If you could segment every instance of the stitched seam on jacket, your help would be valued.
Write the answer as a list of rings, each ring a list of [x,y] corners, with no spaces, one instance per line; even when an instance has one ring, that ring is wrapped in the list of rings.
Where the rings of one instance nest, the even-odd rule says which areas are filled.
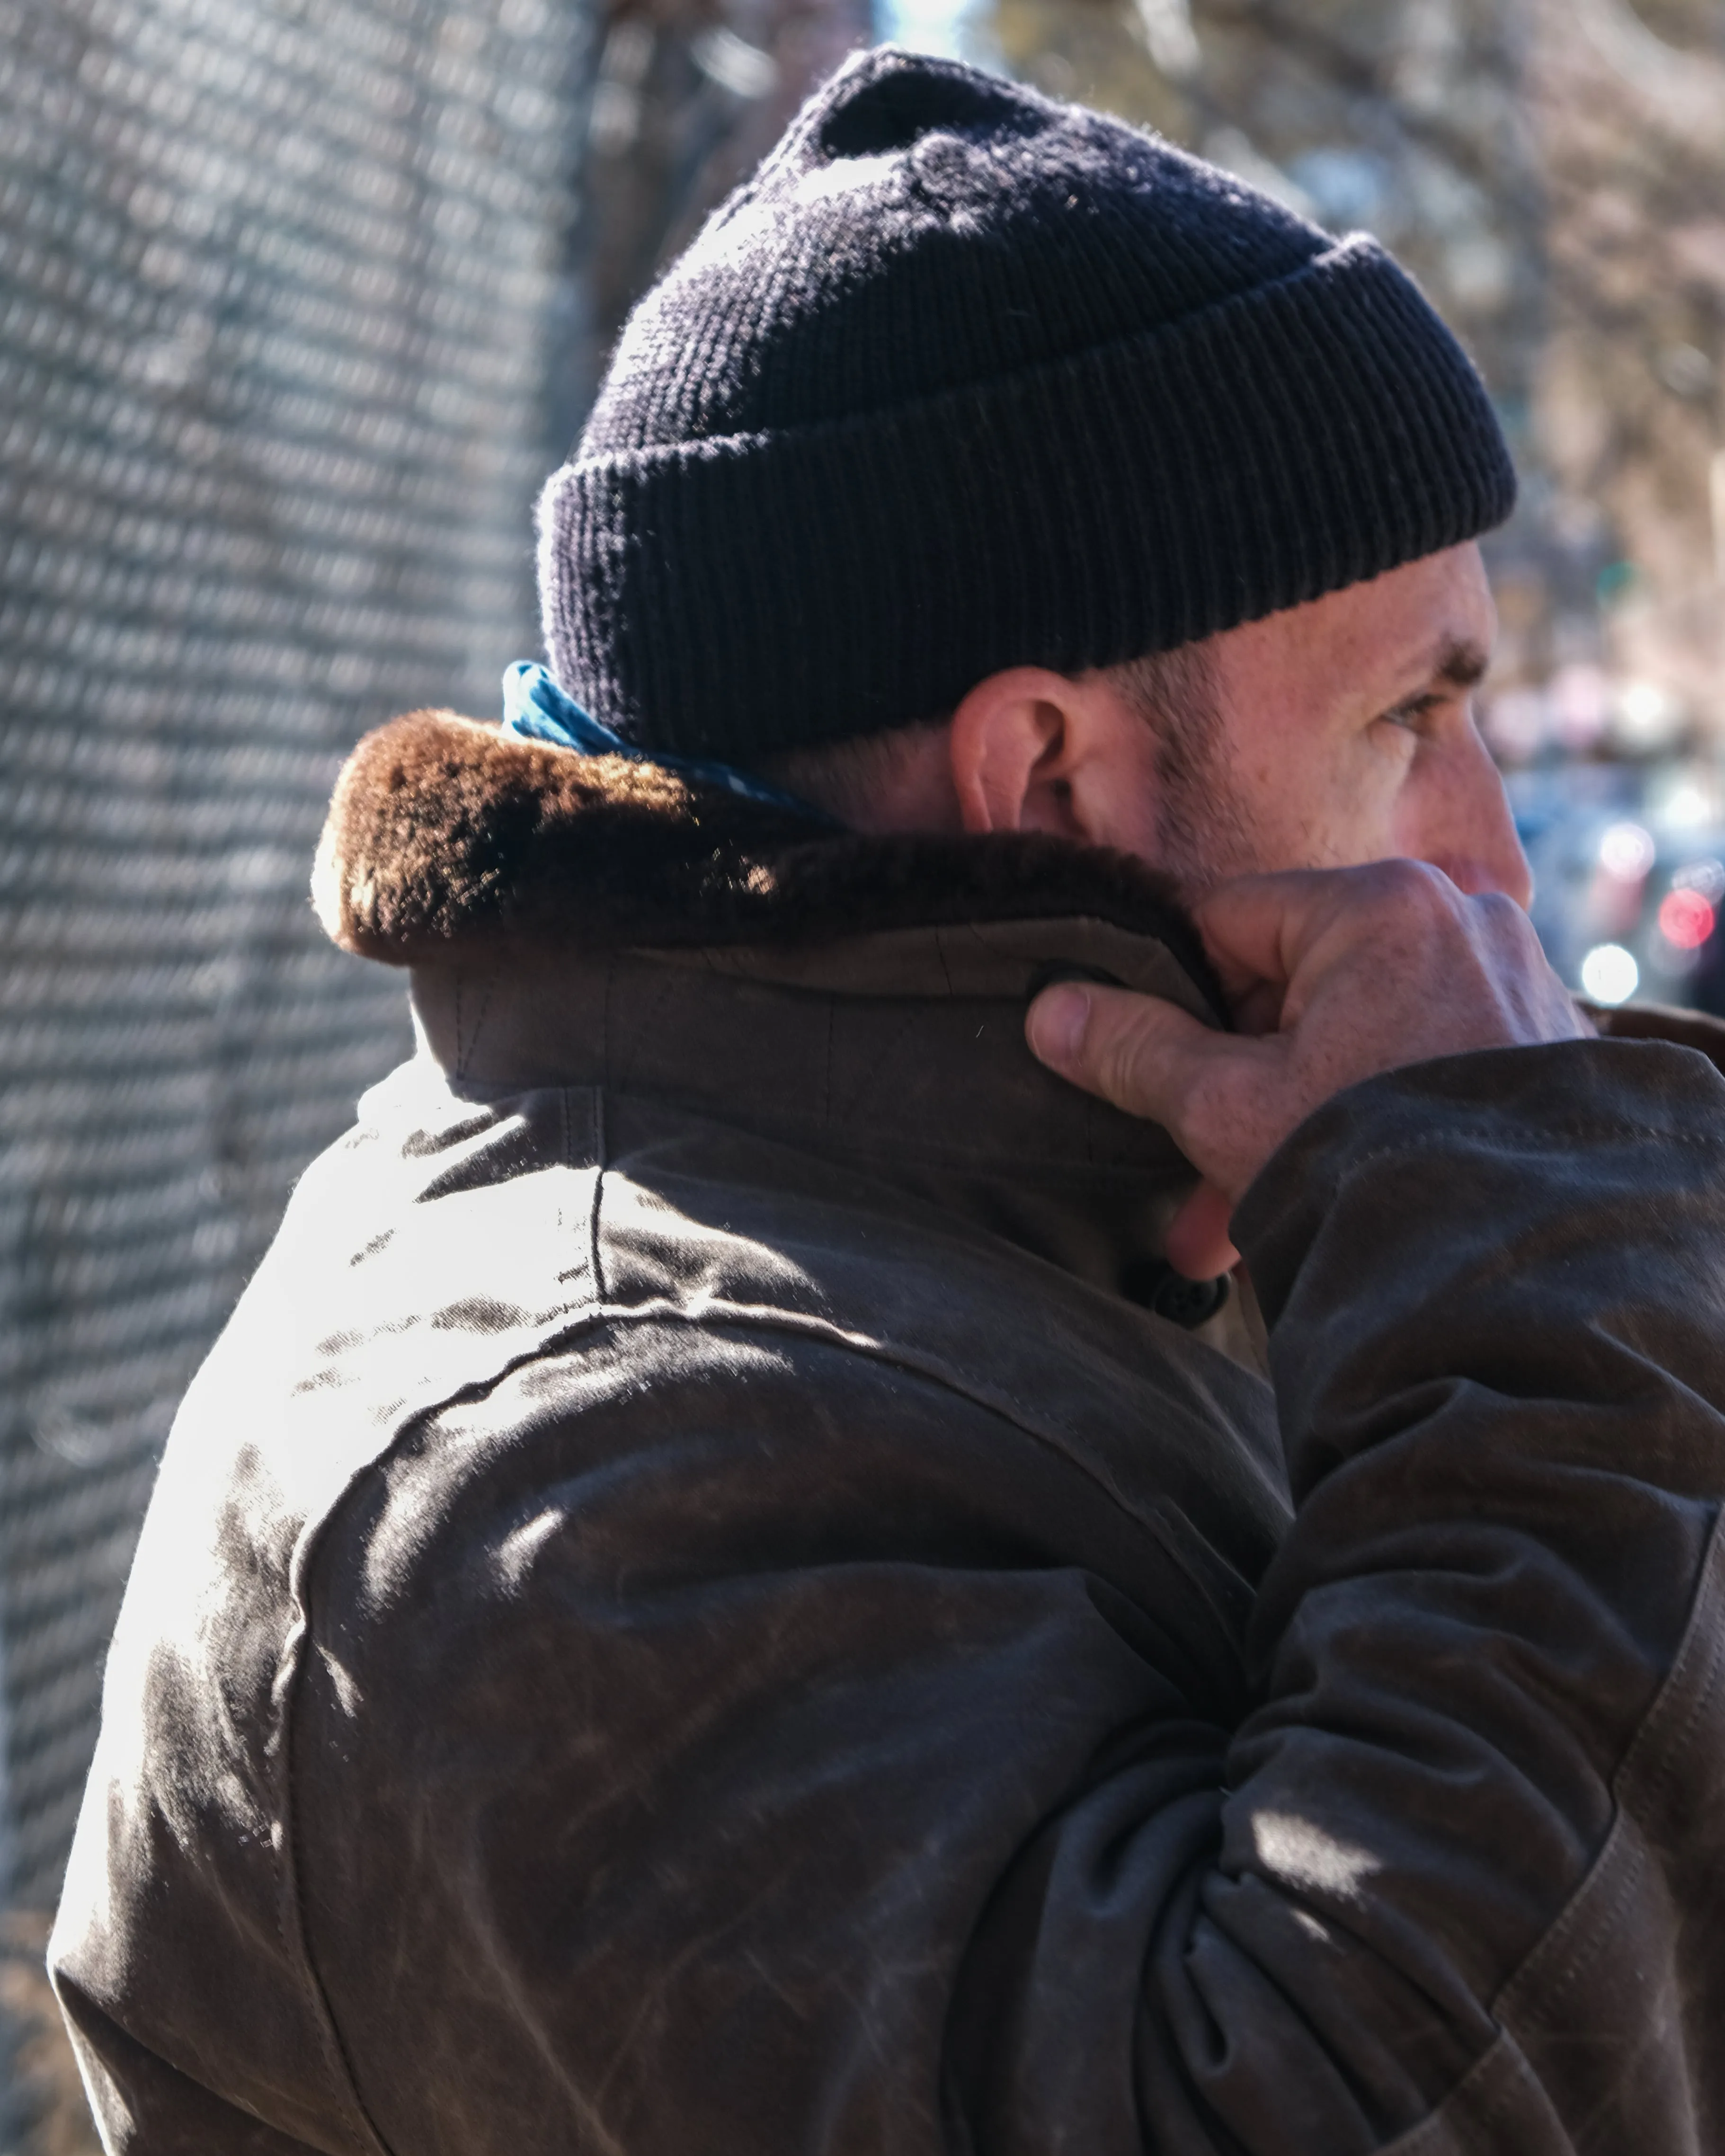
[[[331,1506],[324,1514],[314,1535],[298,1539],[290,1565],[289,1591],[295,1615],[285,1636],[271,1696],[277,1702],[274,1732],[280,1743],[280,1804],[282,1830],[280,1851],[274,1853],[278,1887],[274,1913],[288,1970],[306,2000],[337,2090],[347,2101],[361,2133],[382,2156],[394,2156],[360,2094],[353,2066],[311,1957],[301,1896],[305,1870],[300,1845],[298,1805],[295,1799],[294,1744],[295,1706],[312,1631],[306,1582],[310,1550],[320,1542],[337,1507]],[[345,1481],[337,1504],[377,1470],[378,1462],[374,1457]],[[295,1938],[290,1943],[283,1911],[291,1907]]]
[[[1650,1760],[1642,1755],[1652,1750],[1660,1732],[1654,1727],[1669,1693],[1675,1691],[1685,1674],[1692,1645],[1699,1636],[1705,1604],[1725,1600],[1725,1510],[1716,1514],[1687,1626],[1671,1671],[1625,1758],[1615,1783],[1625,1789],[1632,1775],[1641,1774],[1652,1789],[1671,1781],[1675,1754],[1686,1745],[1719,1684],[1725,1660],[1725,1626],[1710,1630],[1707,1667],[1696,1690],[1689,1711],[1661,1753]],[[1716,1570],[1720,1576],[1717,1586],[1712,1576]]]
[[[1704,1644],[1708,1663],[1686,1712],[1673,1732],[1663,1727],[1663,1712],[1689,1676],[1703,1618],[1721,1597],[1712,1574],[1725,1576],[1725,1512],[1717,1513],[1679,1651],[1634,1736],[1612,1780],[1616,1815],[1595,1859],[1556,1919],[1491,2001],[1491,2012],[1500,2030],[1497,2038],[1431,2114],[1387,2149],[1384,2156],[1434,2156],[1455,2128],[1455,2112],[1477,2102],[1476,2084],[1497,2071],[1506,2055],[1527,2064],[1519,2044],[1505,2020],[1517,2003],[1512,1994],[1540,1980],[1542,1959],[1558,1950],[1586,1915],[1599,1917],[1546,1989],[1555,2001],[1596,1952],[1612,1921],[1646,1869],[1646,1851],[1635,1848],[1603,1912],[1586,1908],[1589,1891],[1617,1858],[1626,1838],[1628,1785],[1640,1774],[1655,1784],[1671,1773],[1671,1763],[1717,1689],[1725,1657],[1725,1627]],[[1482,2113],[1488,2125],[1503,2112],[1509,2092],[1490,2100]],[[1545,2025],[1543,2015],[1528,2015],[1534,2025]]]
[[[1383,2156],[1437,2156],[1445,2148],[1470,2156],[1489,2156],[1471,2142],[1461,2144],[1454,2138],[1459,2124],[1464,2130],[1482,2123],[1490,2132],[1511,2114],[1517,2067],[1527,2071],[1512,2038],[1502,2030],[1434,2112],[1384,2148]],[[1495,2086],[1507,2072],[1512,2078],[1503,2086]]]
[[[847,1332],[832,1321],[766,1306],[710,1304],[696,1313],[670,1301],[613,1306],[596,1301],[586,1306],[575,1306],[562,1322],[549,1314],[536,1344],[502,1363],[494,1372],[416,1408],[342,1488],[295,1551],[289,1588],[301,1616],[290,1635],[290,1644],[311,1637],[305,1588],[325,1533],[365,1474],[378,1471],[413,1434],[453,1406],[481,1401],[520,1369],[565,1351],[584,1332],[641,1325],[677,1325],[696,1330],[778,1332],[817,1340],[922,1379],[995,1417],[1076,1470],[1123,1513],[1149,1532],[1169,1563],[1178,1571],[1224,1637],[1235,1638],[1237,1630],[1157,1513],[1132,1503],[1104,1471],[1055,1432],[1037,1428],[1009,1404],[972,1386],[944,1358],[895,1348],[866,1337]],[[296,1644],[288,1691],[297,1684],[300,1657]],[[291,1697],[285,1692],[281,1712],[285,1725],[292,1712]],[[285,1647],[280,1666],[285,1671],[290,1657]]]
[[[1491,2006],[1494,2018],[1504,2023],[1524,1995],[1537,1987],[1548,2003],[1540,2010],[1527,2004],[1527,2018],[1538,2026],[1548,2026],[1551,2009],[1601,1950],[1602,1943],[1647,1867],[1647,1851],[1629,1841],[1638,1819],[1631,1803],[1637,1781],[1651,1789],[1658,1787],[1718,1688],[1725,1656],[1725,1629],[1710,1627],[1711,1637],[1702,1638],[1702,1621],[1721,1600],[1725,1584],[1725,1512],[1717,1512],[1678,1651],[1612,1779],[1613,1823],[1593,1862],[1556,1920],[1501,1989]],[[1589,1907],[1588,1898],[1620,1862],[1625,1876],[1612,1887],[1602,1910]],[[1673,1705],[1693,1679],[1695,1690],[1680,1721],[1670,1727]],[[1543,1964],[1561,1955],[1561,1965],[1553,1972]],[[1585,1937],[1573,1937],[1589,1917]],[[1696,1678],[1696,1665],[1705,1656],[1705,1663]]]
[[[1532,2075],[1519,2043],[1505,2022],[1517,2003],[1511,1994],[1540,1980],[1542,1959],[1557,1950],[1585,1917],[1593,1916],[1588,1935],[1544,1989],[1549,2002],[1557,2000],[1609,1938],[1614,1920],[1646,1871],[1646,1851],[1639,1846],[1628,1851],[1624,1876],[1616,1884],[1603,1911],[1587,1907],[1589,1892],[1624,1851],[1627,1837],[1629,1786],[1639,1775],[1654,1785],[1665,1778],[1717,1686],[1725,1656],[1725,1628],[1717,1628],[1702,1643],[1702,1621],[1721,1596],[1712,1574],[1725,1576],[1725,1512],[1716,1516],[1680,1649],[1612,1778],[1616,1815],[1596,1857],[1554,1921],[1490,2004],[1498,2036],[1428,2117],[1388,2147],[1384,2156],[1436,2156],[1456,2129],[1458,2111],[1464,2128],[1478,2119],[1490,2128],[1507,2113],[1512,2091],[1507,2087],[1481,2100],[1480,2086],[1497,2074],[1508,2057]],[[1686,1710],[1673,1731],[1663,1727],[1663,1712],[1685,1684],[1696,1654],[1703,1651],[1708,1662]],[[1546,2015],[1529,2015],[1535,2025],[1547,2025]]]
[[[1293,1171],[1308,1187],[1312,1208],[1327,1217],[1342,1188],[1378,1164],[1411,1161],[1432,1153],[1454,1155],[1455,1129],[1388,1137],[1361,1152],[1352,1152],[1345,1164],[1327,1168],[1323,1157],[1334,1149],[1337,1139],[1322,1139],[1313,1147],[1317,1159]],[[1712,1156],[1725,1154],[1725,1140],[1692,1131],[1661,1129],[1617,1119],[1541,1122],[1539,1135],[1578,1142],[1676,1143]],[[1465,1150],[1476,1157],[1483,1150],[1498,1160],[1522,1158],[1527,1148],[1501,1146],[1488,1134],[1482,1142],[1476,1138]],[[1237,1211],[1249,1208],[1252,1194],[1265,1176],[1277,1177],[1276,1163],[1283,1148],[1279,1147],[1242,1198]],[[1297,1197],[1272,1204],[1272,1216],[1301,1213],[1303,1202]],[[1296,1147],[1297,1136],[1291,1133],[1282,1147]],[[1315,1233],[1303,1239],[1307,1254]],[[1542,1146],[1533,1149],[1542,1154],[1548,1149]]]
[[[578,1313],[567,1327],[547,1334],[537,1349],[517,1359],[497,1374],[479,1396],[527,1362],[561,1352],[577,1334],[591,1327],[646,1324],[676,1324],[698,1330],[784,1332],[798,1337],[813,1338],[924,1380],[994,1416],[1078,1471],[1121,1511],[1150,1532],[1170,1563],[1178,1570],[1224,1635],[1232,1638],[1236,1630],[1156,1513],[1131,1502],[1104,1471],[1058,1434],[1029,1422],[1008,1402],[973,1385],[943,1358],[848,1332],[832,1321],[774,1308],[714,1302],[696,1313],[669,1301],[615,1305],[603,1304]]]
[[[480,995],[479,1009],[474,1018],[471,1033],[464,1040],[462,1035],[462,994],[465,976],[457,974],[455,993],[455,1019],[458,1057],[455,1075],[458,1081],[465,1078],[471,1065],[490,1009],[495,984],[495,975],[487,977]]]
[[[284,1845],[293,1855],[288,1867],[275,1861],[279,1884],[275,1918],[290,1971],[310,2004],[329,2062],[336,2068],[338,2087],[347,2097],[355,2119],[381,2156],[396,2156],[364,2104],[352,2064],[311,1953],[300,1894],[305,1866],[299,1860],[299,1808],[294,1799],[293,1743],[299,1692],[315,1631],[311,1618],[311,1582],[326,1540],[354,1493],[382,1469],[419,1429],[452,1407],[481,1401],[511,1375],[547,1353],[543,1338],[531,1348],[508,1359],[493,1373],[415,1409],[391,1432],[388,1441],[347,1477],[310,1529],[297,1539],[290,1563],[288,1592],[295,1616],[286,1630],[271,1695],[275,1712],[271,1734],[280,1738],[279,1799]],[[283,1906],[292,1907],[297,1953],[290,1950],[280,1916]]]
[[[1158,1519],[1132,1506],[1106,1476],[1066,1445],[973,1390],[942,1366],[890,1353],[865,1337],[846,1334],[830,1322],[765,1308],[691,1313],[675,1305],[609,1306],[596,1303],[574,1313],[572,1322],[552,1326],[531,1348],[506,1360],[492,1373],[414,1409],[372,1455],[345,1481],[310,1532],[300,1537],[290,1565],[289,1594],[296,1615],[286,1632],[272,1691],[281,1752],[280,1778],[283,1839],[294,1857],[285,1874],[278,1857],[275,1918],[290,1974],[308,2000],[340,2092],[352,2106],[353,2118],[380,2156],[395,2156],[364,2104],[355,2073],[311,1954],[300,1895],[304,1868],[298,1860],[298,1807],[293,1798],[292,1742],[298,1695],[314,1630],[311,1616],[311,1582],[325,1540],[356,1489],[382,1469],[410,1437],[451,1407],[481,1401],[520,1369],[562,1350],[581,1333],[642,1323],[675,1323],[700,1328],[778,1330],[823,1340],[935,1383],[998,1417],[1073,1466],[1146,1530],[1189,1584],[1224,1637],[1233,1630]],[[292,1906],[298,1953],[287,1941],[281,1912]]]
[[[593,1088],[590,1090],[591,1113],[590,1143],[593,1163],[593,1186],[588,1219],[588,1255],[592,1294],[596,1305],[603,1303],[606,1294],[601,1255],[601,1205],[605,1164],[604,1089]]]
[[[1539,1136],[1584,1142],[1597,1142],[1602,1140],[1640,1143],[1676,1143],[1710,1154],[1725,1153],[1725,1140],[1689,1131],[1668,1130],[1635,1122],[1608,1121],[1541,1122]],[[1388,1138],[1361,1152],[1352,1152],[1347,1164],[1330,1178],[1330,1188],[1376,1163],[1436,1152],[1452,1152],[1456,1132],[1452,1129],[1445,1132],[1415,1134],[1402,1138]],[[1494,1143],[1487,1134],[1483,1149],[1499,1158],[1520,1158],[1529,1150],[1543,1153],[1548,1147],[1508,1147]],[[1482,1147],[1476,1140],[1465,1149],[1476,1154]]]
[[[294,1740],[298,1696],[315,1630],[311,1615],[311,1581],[325,1538],[354,1492],[378,1473],[408,1437],[430,1419],[461,1402],[483,1399],[512,1372],[546,1352],[543,1336],[532,1349],[511,1359],[499,1370],[414,1410],[390,1435],[388,1441],[347,1477],[309,1531],[298,1536],[289,1563],[288,1595],[294,1618],[285,1630],[270,1693],[273,1712],[270,1736],[279,1746],[277,1779],[283,1853],[273,1853],[277,1890],[273,1913],[289,1976],[306,2000],[339,2097],[346,2097],[353,2123],[379,2156],[395,2156],[362,2097],[353,2064],[311,1954],[302,1899],[304,1876],[295,1789]],[[594,1192],[590,1216],[593,1256],[597,1264],[598,1194],[603,1165],[603,1094],[593,1088]],[[564,1153],[571,1150],[567,1088],[561,1098]],[[290,1942],[283,1911],[291,1908],[294,1937]]]

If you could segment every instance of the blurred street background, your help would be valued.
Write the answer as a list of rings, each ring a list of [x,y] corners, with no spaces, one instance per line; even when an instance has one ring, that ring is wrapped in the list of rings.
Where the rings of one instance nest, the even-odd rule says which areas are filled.
[[[1490,549],[1505,634],[1481,707],[1536,868],[1538,925],[1559,969],[1597,1000],[1725,1001],[1725,0],[0,0],[0,2151],[69,2156],[94,2144],[40,1974],[40,1953],[94,1738],[102,1656],[157,1459],[178,1396],[269,1239],[292,1179],[408,1043],[401,983],[324,946],[305,900],[310,858],[336,767],[362,731],[418,703],[492,712],[503,665],[536,651],[528,511],[537,482],[572,444],[611,341],[634,298],[847,49],[879,36],[954,53],[1153,125],[1337,229],[1373,229],[1414,270],[1481,362],[1525,480],[1522,510]]]
[[[1332,228],[1372,229],[1414,270],[1481,364],[1508,430],[1524,482],[1517,521],[1488,547],[1504,634],[1482,720],[1507,777],[1537,878],[1536,918],[1552,957],[1570,983],[1605,1004],[1636,997],[1725,1010],[1725,5],[1717,0],[980,0],[937,18],[952,49],[1153,126]],[[905,28],[934,32],[924,0],[902,0]]]

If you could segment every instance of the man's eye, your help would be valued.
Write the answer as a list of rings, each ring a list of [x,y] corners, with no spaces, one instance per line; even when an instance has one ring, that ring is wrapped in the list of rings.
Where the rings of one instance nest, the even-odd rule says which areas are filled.
[[[1426,722],[1441,700],[1435,696],[1428,696],[1409,700],[1381,714],[1379,721],[1413,732],[1423,732]]]

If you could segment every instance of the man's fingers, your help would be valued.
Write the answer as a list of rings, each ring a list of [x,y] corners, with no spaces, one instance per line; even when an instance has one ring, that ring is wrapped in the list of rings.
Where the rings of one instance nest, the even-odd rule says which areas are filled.
[[[1194,919],[1231,1004],[1255,1014],[1246,1031],[1271,1030],[1262,1021],[1262,1008],[1273,1002],[1327,933],[1354,937],[1368,918],[1380,935],[1410,911],[1422,921],[1433,913],[1434,901],[1460,899],[1442,872],[1423,863],[1394,859],[1342,870],[1290,871],[1240,877],[1214,887],[1194,907]]]
[[[1232,1263],[1226,1231],[1227,1193],[1238,1196],[1267,1147],[1255,1127],[1262,1106],[1242,1090],[1242,1079],[1256,1086],[1278,1057],[1274,1045],[1218,1031],[1161,998],[1117,988],[1062,983],[1043,992],[1027,1013],[1026,1034],[1033,1051],[1060,1075],[1135,1116],[1160,1122],[1218,1194],[1215,1204],[1199,1205],[1169,1260],[1191,1277],[1213,1277]]]
[[[1131,1114],[1178,1127],[1182,1103],[1193,1082],[1194,1055],[1216,1037],[1211,1029],[1169,1002],[1124,989],[1067,982],[1047,988],[1031,1004],[1026,1019],[1026,1036],[1034,1053],[1057,1073]]]
[[[1210,1280],[1231,1270],[1240,1260],[1231,1240],[1232,1202],[1228,1194],[1208,1179],[1200,1183],[1183,1204],[1170,1224],[1164,1247],[1168,1262],[1182,1276],[1197,1281]]]
[[[1286,985],[1314,914],[1333,903],[1333,876],[1317,872],[1293,871],[1273,875],[1241,876],[1215,886],[1194,906],[1192,916],[1231,1003],[1268,985],[1274,992]]]
[[[1168,1002],[1117,988],[1063,983],[1033,1004],[1026,1025],[1032,1050],[1063,1075],[1131,1114],[1163,1122],[1188,1158],[1218,1190],[1237,1199],[1290,1131],[1320,1105],[1358,1081],[1430,1058],[1573,1040],[1581,1029],[1573,1001],[1551,970],[1525,916],[1507,896],[1466,893],[1430,865],[1394,860],[1347,869],[1247,878],[1216,888],[1195,906],[1193,914],[1232,1001],[1239,1030],[1218,1033]],[[1211,1228],[1199,1211],[1181,1264],[1198,1262]]]

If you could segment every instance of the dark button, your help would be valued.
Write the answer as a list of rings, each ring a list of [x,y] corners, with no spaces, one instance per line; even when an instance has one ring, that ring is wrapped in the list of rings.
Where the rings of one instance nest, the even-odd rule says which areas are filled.
[[[1129,1264],[1122,1276],[1122,1291],[1130,1300],[1163,1318],[1186,1329],[1194,1329],[1204,1324],[1224,1307],[1230,1293],[1231,1280],[1226,1274],[1213,1280],[1197,1281],[1185,1278],[1162,1260],[1142,1260]]]

